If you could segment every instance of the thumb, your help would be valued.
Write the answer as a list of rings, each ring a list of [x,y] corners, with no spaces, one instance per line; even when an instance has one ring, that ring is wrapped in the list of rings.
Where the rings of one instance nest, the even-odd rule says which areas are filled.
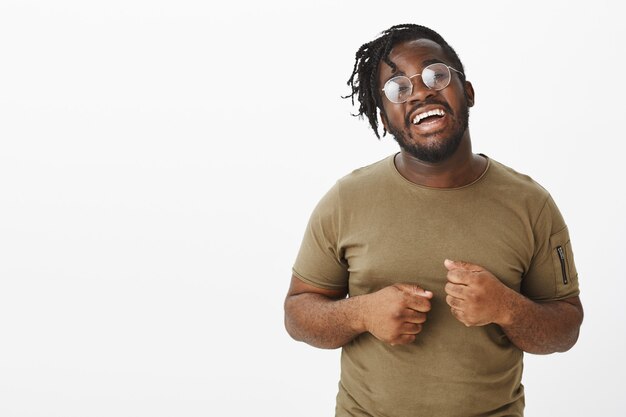
[[[424,289],[418,285],[414,284],[400,284],[401,289],[409,294],[424,297],[429,299],[433,297],[433,293]]]
[[[461,269],[470,271],[475,272],[479,272],[484,270],[484,268],[478,265],[469,262],[461,261],[453,261],[445,258],[444,264],[446,268],[450,271],[457,269]]]

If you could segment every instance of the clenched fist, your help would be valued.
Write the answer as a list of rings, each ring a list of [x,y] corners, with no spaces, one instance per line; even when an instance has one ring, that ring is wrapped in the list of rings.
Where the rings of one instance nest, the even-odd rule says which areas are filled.
[[[414,284],[395,284],[363,297],[363,319],[366,330],[378,339],[392,345],[413,343],[417,334],[422,330],[422,326],[426,319],[426,314],[431,308],[430,300],[434,294]]]
[[[444,264],[448,271],[447,276],[448,282],[444,288],[447,294],[446,301],[451,308],[452,314],[460,321],[467,326],[481,326],[492,323],[501,324],[507,322],[509,313],[508,302],[512,290],[506,286],[490,272],[482,267],[468,262],[445,260]]]

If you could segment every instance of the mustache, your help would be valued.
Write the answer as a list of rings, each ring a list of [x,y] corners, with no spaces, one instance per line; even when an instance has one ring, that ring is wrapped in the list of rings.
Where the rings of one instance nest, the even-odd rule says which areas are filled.
[[[419,109],[426,106],[431,105],[438,105],[444,107],[446,111],[452,115],[455,115],[448,103],[432,99],[427,99],[427,100],[419,103],[413,107],[406,113],[405,118],[405,123],[408,128],[412,123],[409,116]]]

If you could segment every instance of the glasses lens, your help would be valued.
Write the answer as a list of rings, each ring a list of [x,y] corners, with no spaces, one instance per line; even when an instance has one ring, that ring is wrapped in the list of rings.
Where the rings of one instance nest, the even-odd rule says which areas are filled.
[[[444,88],[449,84],[450,80],[450,72],[448,68],[445,64],[437,63],[425,67],[422,73],[422,78],[425,85],[430,88],[436,90],[440,90]]]
[[[386,82],[384,89],[385,94],[390,101],[396,103],[401,103],[407,100],[411,93],[412,89],[412,84],[410,79],[404,76],[399,76],[391,79]]]

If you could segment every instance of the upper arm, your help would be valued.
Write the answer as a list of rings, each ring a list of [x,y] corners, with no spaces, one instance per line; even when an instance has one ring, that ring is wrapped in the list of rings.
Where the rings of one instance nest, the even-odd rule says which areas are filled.
[[[287,298],[301,294],[310,293],[322,295],[332,299],[340,299],[344,298],[347,294],[347,289],[335,290],[337,289],[326,289],[314,286],[305,282],[294,275],[292,275],[290,286],[288,291]]]
[[[535,239],[533,257],[522,279],[521,288],[521,293],[536,302],[542,302],[560,300],[569,300],[570,304],[576,305],[575,299],[580,303],[577,297],[579,293],[578,276],[574,260],[568,229],[561,214],[550,196],[539,215],[533,228],[533,234]]]
[[[294,291],[319,293],[334,296],[342,294],[342,290],[348,286],[349,271],[347,262],[344,256],[344,248],[341,243],[339,227],[341,220],[338,185],[335,185],[319,202],[311,215],[304,234],[300,248],[292,269],[293,274],[292,285]],[[300,281],[309,285],[301,286]],[[324,289],[333,290],[328,293]]]

